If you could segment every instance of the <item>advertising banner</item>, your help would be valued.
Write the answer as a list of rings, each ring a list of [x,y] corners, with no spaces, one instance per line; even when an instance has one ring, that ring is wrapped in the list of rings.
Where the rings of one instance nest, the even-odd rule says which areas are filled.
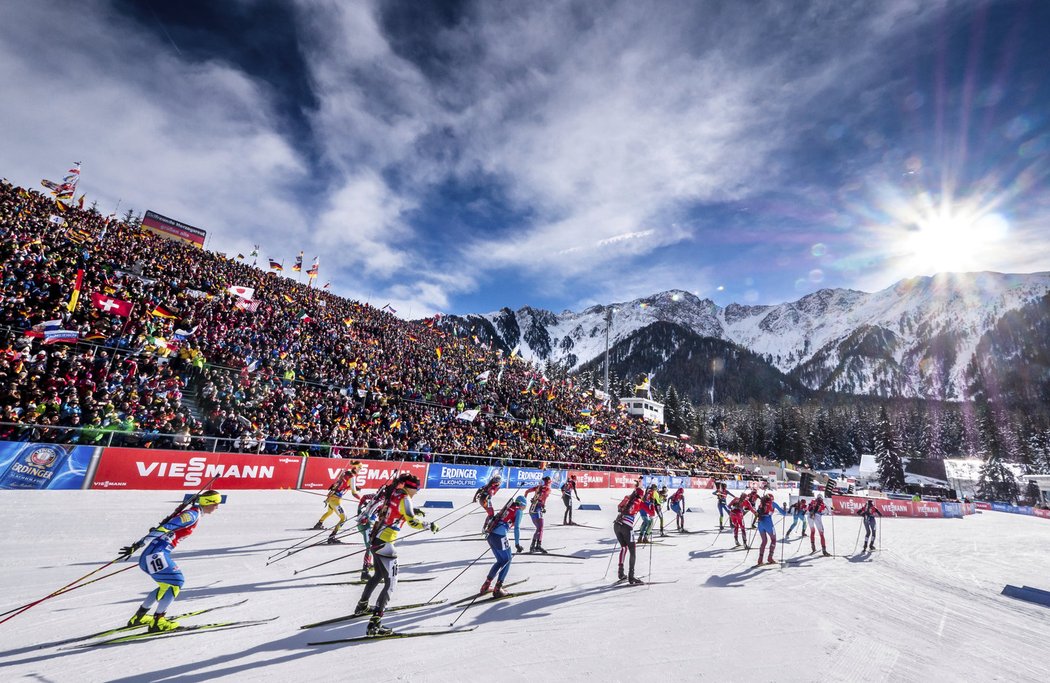
[[[431,463],[428,468],[426,483],[427,488],[443,488],[464,489],[479,488],[489,480],[493,474],[498,473],[504,474],[501,468],[490,466],[468,465],[461,465],[442,463]]]
[[[610,480],[609,486],[612,488],[633,488],[637,485],[639,475],[635,473],[609,472]]]
[[[920,517],[932,517],[939,518],[944,516],[943,513],[942,504],[934,502],[920,501],[911,503],[912,511],[913,516]]]
[[[530,468],[509,467],[509,475],[504,471],[504,486],[511,489],[528,488],[542,484],[543,476],[551,476],[551,489],[558,489],[567,479],[567,472],[563,470],[542,470]]]
[[[652,484],[656,484],[657,488],[670,486],[671,477],[664,475],[643,475],[643,479],[642,484],[643,488],[646,488]]]
[[[218,474],[212,486],[218,489],[272,489],[296,487],[304,458],[297,457],[228,453],[212,453],[123,448],[104,448],[91,487],[95,489],[146,489],[150,490],[179,489],[198,489]]]
[[[989,503],[979,501],[974,503],[976,509],[981,510],[991,510],[993,506]]]
[[[575,476],[578,489],[599,488],[611,488],[610,482],[611,478],[609,472],[583,471],[576,470],[569,473]]]
[[[1050,519],[1050,510],[1038,509],[1032,509],[1032,515],[1046,519]]]
[[[412,473],[420,479],[421,485],[425,487],[427,482],[427,463],[393,461],[359,460],[358,473],[355,479],[355,485],[360,490],[375,490],[399,473]],[[349,467],[354,460],[335,458],[322,458],[312,457],[306,459],[304,472],[300,489],[327,489],[344,470]]]
[[[963,507],[961,503],[941,503],[944,518],[963,518]]]
[[[885,499],[872,499],[876,507],[884,516],[911,517],[916,516],[913,507],[914,503],[909,501]],[[854,496],[832,496],[832,507],[835,512],[847,514],[856,514],[866,503],[869,499],[864,497]],[[936,516],[940,517],[941,513],[939,504],[926,503],[938,507]]]
[[[714,489],[714,478],[696,477],[690,477],[690,487],[696,489]]]
[[[85,487],[85,476],[98,449],[94,447],[39,443],[13,442],[0,442],[0,489],[44,489],[59,490],[80,489]]]

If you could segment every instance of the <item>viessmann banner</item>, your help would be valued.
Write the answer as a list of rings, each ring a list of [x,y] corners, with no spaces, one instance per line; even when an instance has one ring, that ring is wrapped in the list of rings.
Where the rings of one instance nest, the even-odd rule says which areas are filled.
[[[952,517],[961,517],[975,512],[974,507],[955,503],[944,503],[924,501],[919,502],[884,499],[871,499],[855,496],[833,496],[832,501],[833,509],[838,513],[855,514],[864,507],[868,500],[872,500],[879,511],[885,516],[937,518]]]
[[[420,480],[421,484],[425,486],[427,481],[427,464],[415,462],[360,460],[355,484],[359,490],[374,490],[386,483],[393,477],[403,473],[415,474]],[[331,458],[307,458],[300,488],[307,489],[327,489],[343,471],[350,467],[354,460]]]
[[[217,475],[214,487],[225,489],[261,489],[296,488],[304,459],[299,457],[226,453],[212,453],[122,448],[104,448],[91,487],[95,489],[144,489],[155,490],[188,489],[197,490]]]

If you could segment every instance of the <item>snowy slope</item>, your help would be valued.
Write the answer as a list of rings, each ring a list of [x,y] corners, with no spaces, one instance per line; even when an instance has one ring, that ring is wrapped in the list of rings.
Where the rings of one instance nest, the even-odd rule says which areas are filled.
[[[523,588],[555,587],[554,591],[472,608],[458,623],[479,627],[467,634],[317,648],[308,641],[362,635],[363,623],[299,630],[300,624],[349,612],[361,588],[324,585],[341,579],[321,574],[358,569],[358,557],[295,576],[294,571],[351,552],[355,547],[319,547],[266,567],[266,557],[304,537],[320,512],[320,498],[300,491],[237,492],[175,552],[189,583],[177,605],[199,607],[248,599],[246,605],[214,613],[214,618],[280,618],[265,626],[94,649],[62,650],[47,645],[125,621],[152,583],[137,568],[43,604],[0,627],[0,676],[6,681],[264,681],[345,679],[379,681],[560,680],[627,681],[658,675],[680,680],[835,681],[966,680],[1046,681],[1050,676],[1045,644],[1050,641],[1050,610],[998,595],[1005,582],[1047,588],[1045,540],[1050,528],[1045,520],[990,512],[963,520],[888,519],[883,523],[882,550],[871,557],[817,558],[801,553],[797,541],[784,544],[784,558],[799,560],[780,568],[750,569],[756,554],[729,550],[730,538],[711,531],[717,520],[705,493],[689,493],[688,503],[705,511],[687,515],[687,526],[703,533],[666,539],[672,544],[639,550],[639,572],[670,583],[638,588],[611,588],[604,575],[611,547],[611,506],[623,493],[589,490],[580,495],[608,510],[576,513],[578,521],[596,524],[598,529],[549,526],[544,544],[587,559],[516,557],[509,579],[529,578]],[[116,492],[4,492],[5,526],[0,542],[0,612],[46,594],[110,558],[115,549],[140,535],[182,497],[174,493]],[[452,538],[481,527],[476,512],[432,535],[426,533],[401,543],[401,558],[403,579],[433,577],[433,581],[399,584],[392,605],[427,600],[480,555],[484,556],[441,595],[455,600],[478,587],[490,561],[483,542]],[[446,628],[458,610],[442,607],[388,615],[387,623],[404,630]],[[859,517],[836,519],[834,549],[848,555],[857,545]],[[467,502],[470,493],[422,492],[418,496]],[[444,522],[455,520],[470,507],[454,511]],[[560,515],[560,502],[552,499],[551,512]]]
[[[624,340],[657,321],[673,322],[702,335],[730,341],[766,358],[777,370],[794,375],[810,388],[852,393],[959,399],[964,391],[963,374],[980,339],[1007,311],[1018,309],[1050,291],[1050,273],[1004,274],[985,272],[912,278],[875,293],[838,289],[821,290],[795,301],[772,306],[744,306],[732,304],[724,308],[684,291],[668,291],[642,299],[558,314],[529,307],[472,317],[490,321],[508,349],[520,345],[522,357],[535,362],[558,361],[574,368],[605,353],[606,311],[613,309],[611,344]]]

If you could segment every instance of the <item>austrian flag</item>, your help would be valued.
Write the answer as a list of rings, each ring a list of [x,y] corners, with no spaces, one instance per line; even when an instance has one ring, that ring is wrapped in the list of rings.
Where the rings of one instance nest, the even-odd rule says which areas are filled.
[[[133,306],[130,302],[122,300],[96,292],[91,294],[91,299],[93,306],[107,313],[124,317],[129,317]]]

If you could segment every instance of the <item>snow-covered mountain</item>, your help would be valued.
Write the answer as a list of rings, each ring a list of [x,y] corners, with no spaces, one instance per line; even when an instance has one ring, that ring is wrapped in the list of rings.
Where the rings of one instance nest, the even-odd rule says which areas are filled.
[[[485,339],[491,339],[509,350],[519,345],[523,358],[537,362],[554,361],[575,369],[605,353],[606,317],[611,309],[610,343],[615,346],[657,322],[677,324],[701,337],[712,337],[743,347],[811,389],[870,395],[955,399],[966,396],[964,374],[982,338],[1007,312],[1019,309],[1050,293],[1050,273],[1010,274],[982,272],[911,278],[874,293],[842,289],[823,289],[792,302],[762,306],[730,305],[723,307],[684,291],[666,291],[646,298],[557,314],[527,306],[515,311],[505,308],[493,313],[447,318],[444,324],[464,324]]]

